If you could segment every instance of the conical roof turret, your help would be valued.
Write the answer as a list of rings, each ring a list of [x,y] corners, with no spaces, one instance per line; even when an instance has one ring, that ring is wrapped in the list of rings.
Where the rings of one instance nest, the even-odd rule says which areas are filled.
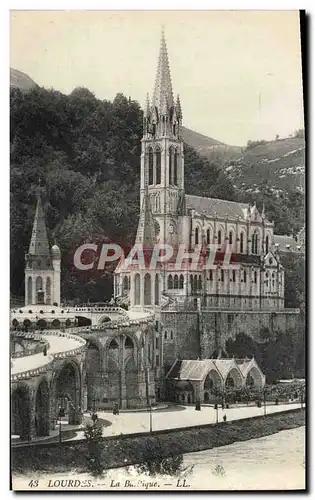
[[[29,254],[31,255],[50,256],[50,251],[45,221],[45,217],[43,209],[40,194],[37,198],[37,203],[32,233],[31,240],[29,248]]]

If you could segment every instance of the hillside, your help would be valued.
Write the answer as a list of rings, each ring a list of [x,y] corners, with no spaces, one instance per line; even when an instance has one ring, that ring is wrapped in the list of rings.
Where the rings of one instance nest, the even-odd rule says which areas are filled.
[[[18,70],[11,68],[10,69],[10,87],[13,88],[19,88],[20,90],[27,91],[37,87],[37,84],[26,74]]]
[[[277,197],[281,191],[286,193],[294,188],[304,193],[305,171],[305,141],[304,137],[297,136],[273,141],[245,149],[242,155],[225,165],[225,171],[235,186],[239,189],[246,193],[260,193],[267,183]]]
[[[230,159],[233,159],[237,157],[241,154],[242,148],[240,147],[227,145],[216,140],[187,128],[183,127],[182,129],[183,133],[183,138],[186,143],[191,147],[195,149],[199,154],[205,157],[210,161],[214,161],[219,160],[223,163]]]

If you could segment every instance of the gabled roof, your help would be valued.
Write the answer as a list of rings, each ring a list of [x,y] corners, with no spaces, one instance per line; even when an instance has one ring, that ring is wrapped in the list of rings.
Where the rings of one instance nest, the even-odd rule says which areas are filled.
[[[244,220],[247,216],[248,204],[241,203],[225,200],[209,198],[186,194],[185,196],[187,209],[192,209],[200,214],[204,213],[205,215],[214,216],[216,215],[223,218],[227,217],[235,219],[238,217]]]

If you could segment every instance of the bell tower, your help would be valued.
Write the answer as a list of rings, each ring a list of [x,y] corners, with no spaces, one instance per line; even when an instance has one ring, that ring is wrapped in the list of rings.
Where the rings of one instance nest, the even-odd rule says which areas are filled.
[[[174,101],[166,43],[164,31],[162,31],[158,64],[152,99],[147,96],[144,112],[141,164],[140,206],[143,207],[145,195],[149,197],[150,205],[155,224],[155,232],[159,242],[177,244],[178,216],[184,213],[184,165],[183,142],[181,135],[182,121],[182,111],[179,96]]]

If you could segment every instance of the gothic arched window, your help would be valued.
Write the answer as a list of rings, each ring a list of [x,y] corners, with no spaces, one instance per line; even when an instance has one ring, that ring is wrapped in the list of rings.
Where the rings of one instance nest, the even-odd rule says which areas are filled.
[[[243,253],[244,251],[244,233],[241,233],[240,236],[240,253]]]
[[[258,252],[258,235],[256,232],[255,237],[255,253],[257,256]]]
[[[156,184],[161,184],[161,152],[159,148],[157,148],[155,153],[156,157]]]
[[[208,227],[206,234],[207,245],[208,244],[210,244],[210,230]]]
[[[141,275],[137,274],[135,276],[135,295],[135,305],[140,305],[140,276]]]
[[[178,174],[177,170],[178,164],[177,166],[178,160],[178,156],[177,149],[175,149],[174,156],[174,185],[177,185],[177,182],[178,178],[177,180],[178,175],[176,174]]]
[[[202,288],[202,280],[201,276],[199,276],[198,281],[198,289],[201,290]]]
[[[147,273],[144,277],[144,305],[150,305],[151,303],[151,278],[150,274]]]
[[[175,275],[174,278],[174,289],[178,289],[179,287],[178,275]]]
[[[244,283],[248,282],[247,281],[247,275],[245,270],[244,269],[243,278]]]
[[[254,271],[254,282],[256,285],[257,281],[257,273],[258,272]]]
[[[221,230],[219,230],[218,233],[218,244],[220,245],[221,244],[222,236]]]
[[[269,251],[269,237],[267,234],[266,239],[266,255]]]
[[[157,273],[155,276],[155,305],[159,305],[159,277]]]
[[[174,151],[172,147],[170,147],[169,150],[169,184],[172,185],[173,183],[173,169],[174,155]]]
[[[49,277],[47,277],[46,282],[46,304],[51,304],[51,278]]]
[[[229,236],[229,244],[232,245],[233,243],[233,235],[232,231],[230,231]]]
[[[168,278],[168,289],[173,289],[173,279],[171,275],[169,275]]]
[[[182,289],[184,288],[184,277],[181,273],[179,280],[179,288]]]
[[[199,229],[197,226],[195,229],[195,244],[198,245],[199,243]]]
[[[255,234],[252,234],[251,243],[251,253],[254,254],[255,252]]]
[[[221,269],[221,282],[224,282],[224,270]]]
[[[236,280],[236,274],[235,270],[232,270],[232,280],[235,284]]]
[[[152,185],[154,181],[153,180],[153,152],[152,148],[149,148],[148,153],[149,172],[149,185]]]
[[[213,271],[212,270],[213,269],[209,270],[209,278],[211,282],[213,279]]]
[[[198,279],[196,274],[194,277],[194,291],[197,291],[198,287]]]

